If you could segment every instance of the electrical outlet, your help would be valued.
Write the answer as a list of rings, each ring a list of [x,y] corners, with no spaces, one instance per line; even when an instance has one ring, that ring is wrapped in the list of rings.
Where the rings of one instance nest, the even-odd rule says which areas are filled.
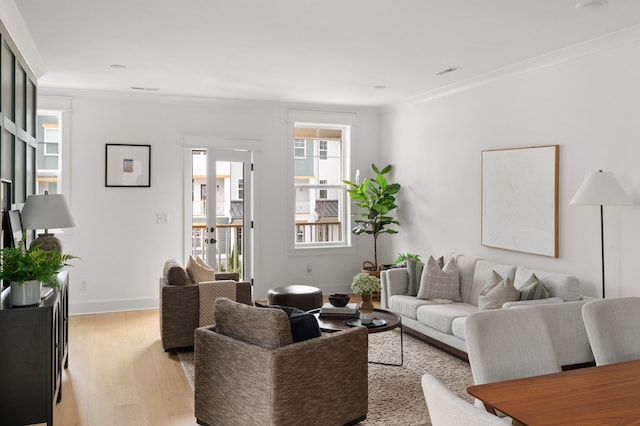
[[[86,280],[82,280],[80,283],[80,291],[87,291],[87,288],[88,284]]]
[[[307,264],[307,274],[311,274],[312,270],[312,264],[308,263],[310,264]]]
[[[156,216],[156,222],[157,224],[166,225],[168,222],[168,218],[167,213],[157,213]]]

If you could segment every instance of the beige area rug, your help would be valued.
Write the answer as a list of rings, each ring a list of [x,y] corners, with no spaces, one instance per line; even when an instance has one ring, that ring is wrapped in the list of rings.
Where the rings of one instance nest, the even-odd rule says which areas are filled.
[[[473,399],[466,391],[466,387],[473,383],[469,364],[445,352],[404,333],[404,364],[400,367],[369,364],[369,407],[366,420],[358,424],[365,426],[404,426],[431,425],[420,383],[422,375],[426,373],[432,374],[458,395],[468,401],[473,403]],[[393,363],[398,363],[400,358],[400,337],[399,330],[369,335],[369,360]],[[179,358],[193,389],[193,352],[179,352]]]

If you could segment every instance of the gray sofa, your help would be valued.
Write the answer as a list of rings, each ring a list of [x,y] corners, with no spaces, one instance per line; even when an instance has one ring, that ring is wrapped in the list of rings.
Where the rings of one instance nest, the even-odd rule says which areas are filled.
[[[557,354],[560,362],[565,368],[593,363],[593,356],[586,333],[581,313],[582,304],[593,299],[580,295],[580,282],[576,277],[539,270],[534,270],[524,266],[500,264],[485,260],[455,254],[460,276],[460,286],[462,302],[442,304],[408,295],[409,274],[406,268],[397,268],[381,271],[381,306],[400,315],[402,319],[404,330],[419,337],[464,359],[468,359],[465,337],[465,320],[468,315],[478,311],[478,298],[482,289],[494,270],[504,278],[510,277],[516,288],[520,288],[534,273],[553,297],[545,299],[510,302],[504,304],[501,308],[533,308],[542,310],[551,332]]]

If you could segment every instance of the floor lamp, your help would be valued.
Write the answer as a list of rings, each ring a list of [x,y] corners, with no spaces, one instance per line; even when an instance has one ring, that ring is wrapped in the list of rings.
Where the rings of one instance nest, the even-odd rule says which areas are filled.
[[[604,172],[601,170],[597,172],[593,172],[587,176],[569,203],[571,205],[600,205],[600,211],[601,254],[602,270],[602,298],[605,299],[605,274],[604,251],[604,240],[603,205],[628,205],[632,204],[630,199],[615,177],[612,172]]]

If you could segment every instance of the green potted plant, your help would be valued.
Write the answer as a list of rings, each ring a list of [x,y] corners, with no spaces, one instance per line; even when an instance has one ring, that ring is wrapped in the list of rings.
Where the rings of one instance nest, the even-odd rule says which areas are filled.
[[[375,271],[379,275],[379,269],[377,253],[377,244],[378,238],[382,233],[395,234],[399,232],[390,226],[401,224],[390,215],[398,207],[395,203],[395,196],[401,188],[400,184],[388,182],[386,176],[393,168],[390,164],[380,170],[376,165],[370,165],[377,176],[373,179],[365,178],[361,184],[349,181],[343,181],[348,187],[348,192],[357,207],[365,210],[355,219],[355,225],[352,231],[356,236],[365,233],[373,236],[373,243],[374,259],[373,263],[366,260],[363,264],[363,269]],[[367,263],[372,265],[366,267]]]
[[[368,273],[361,272],[354,276],[352,281],[351,288],[354,293],[360,295],[362,300],[359,306],[360,319],[363,324],[368,324],[372,322],[373,318],[374,306],[372,302],[372,294],[378,292],[380,289],[380,282],[379,278]]]
[[[409,261],[421,262],[421,257],[419,254],[415,254],[407,252],[405,253],[400,253],[394,262],[395,265],[405,265]]]
[[[69,266],[68,261],[77,257],[67,254],[62,254],[56,249],[49,251],[43,250],[39,247],[32,247],[26,250],[24,248],[24,238],[18,246],[0,249],[0,280],[8,280],[11,284],[12,304],[16,306],[30,305],[39,303],[41,283],[53,287],[58,287],[57,275],[65,266]]]

